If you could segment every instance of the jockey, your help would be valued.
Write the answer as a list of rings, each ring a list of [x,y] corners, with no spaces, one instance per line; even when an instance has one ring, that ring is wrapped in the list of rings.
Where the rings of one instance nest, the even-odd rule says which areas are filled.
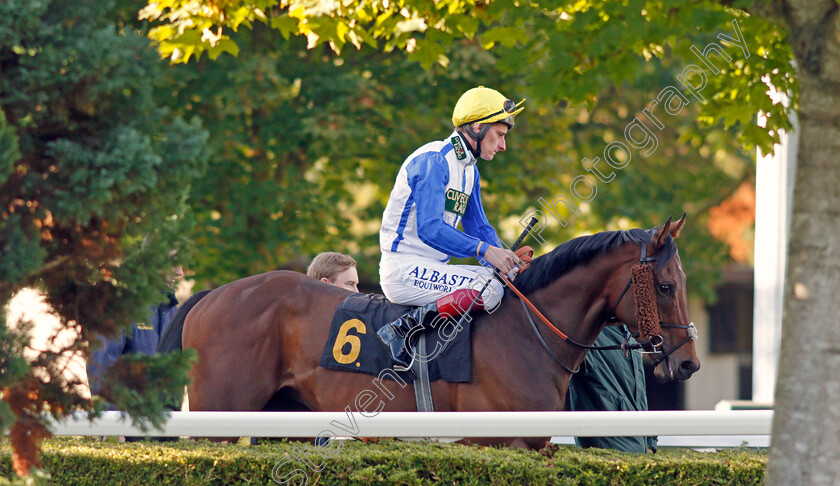
[[[475,300],[474,310],[493,309],[499,304],[504,292],[503,285],[493,275],[492,266],[508,276],[524,270],[530,262],[533,250],[526,246],[515,253],[506,249],[486,217],[481,203],[478,158],[491,161],[497,153],[506,149],[505,136],[514,125],[514,117],[525,108],[495,90],[480,86],[464,93],[455,105],[452,120],[455,129],[446,139],[429,143],[416,150],[402,164],[385,210],[380,233],[380,283],[385,296],[394,303],[419,306],[396,321],[385,326],[377,333],[398,363],[407,366],[412,356],[404,343],[408,332],[417,326],[426,328],[433,319],[425,319],[437,313],[444,317],[458,319]],[[449,257],[476,257],[481,265],[449,265]],[[490,282],[482,296],[478,291]],[[460,222],[463,231],[456,229]]]

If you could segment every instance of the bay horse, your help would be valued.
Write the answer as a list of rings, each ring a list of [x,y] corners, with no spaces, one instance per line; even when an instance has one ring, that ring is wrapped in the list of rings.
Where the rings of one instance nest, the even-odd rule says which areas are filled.
[[[530,268],[517,277],[514,284],[561,334],[550,332],[547,325],[538,321],[533,328],[519,298],[508,288],[497,310],[472,317],[472,379],[470,383],[433,382],[431,387],[436,411],[564,411],[568,382],[604,326],[624,322],[632,332],[639,330],[634,292],[630,292],[633,266],[652,262],[654,302],[661,324],[654,375],[662,381],[687,379],[701,367],[694,348],[696,331],[687,314],[686,279],[674,241],[684,222],[684,218],[650,230],[635,229],[599,233],[572,239],[533,261]],[[195,295],[184,304],[164,336],[161,352],[181,347],[197,349],[198,361],[191,373],[192,382],[188,389],[190,411],[341,411],[348,407],[359,412],[361,391],[376,395],[373,376],[325,369],[318,366],[335,308],[350,292],[289,270],[253,275]],[[377,400],[368,395],[367,405],[384,403],[383,411],[416,411],[413,386],[381,379]],[[550,438],[467,438],[464,442],[484,444],[505,444],[522,448],[542,448]]]

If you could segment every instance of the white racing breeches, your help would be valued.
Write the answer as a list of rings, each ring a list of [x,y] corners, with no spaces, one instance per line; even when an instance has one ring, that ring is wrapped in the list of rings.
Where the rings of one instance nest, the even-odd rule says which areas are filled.
[[[391,301],[399,304],[421,306],[435,301],[459,289],[473,289],[479,292],[489,280],[490,283],[481,296],[486,309],[492,310],[499,304],[504,294],[504,287],[497,279],[492,278],[492,269],[477,265],[452,265],[442,262],[413,255],[404,255],[384,254],[380,262],[380,282],[384,295]]]

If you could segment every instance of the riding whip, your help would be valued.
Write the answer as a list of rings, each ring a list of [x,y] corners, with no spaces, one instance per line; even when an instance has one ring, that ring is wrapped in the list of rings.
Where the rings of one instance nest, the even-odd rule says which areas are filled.
[[[538,221],[538,217],[532,217],[528,224],[510,249],[514,252],[523,241],[533,227]],[[464,321],[477,301],[477,298],[471,301],[469,306],[461,316],[455,328],[456,330],[460,329]],[[490,283],[489,278],[479,292],[479,299]]]

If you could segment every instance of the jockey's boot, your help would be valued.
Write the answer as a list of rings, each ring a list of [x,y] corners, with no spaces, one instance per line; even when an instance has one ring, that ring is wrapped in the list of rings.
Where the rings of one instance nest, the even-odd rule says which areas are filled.
[[[408,368],[412,361],[411,351],[405,341],[409,333],[415,328],[419,326],[421,332],[425,331],[434,320],[434,315],[438,314],[450,318],[457,318],[463,315],[473,302],[472,310],[484,310],[484,305],[479,292],[473,289],[460,289],[431,303],[413,309],[395,321],[384,326],[377,332],[378,337],[388,347],[393,358],[404,369]]]

